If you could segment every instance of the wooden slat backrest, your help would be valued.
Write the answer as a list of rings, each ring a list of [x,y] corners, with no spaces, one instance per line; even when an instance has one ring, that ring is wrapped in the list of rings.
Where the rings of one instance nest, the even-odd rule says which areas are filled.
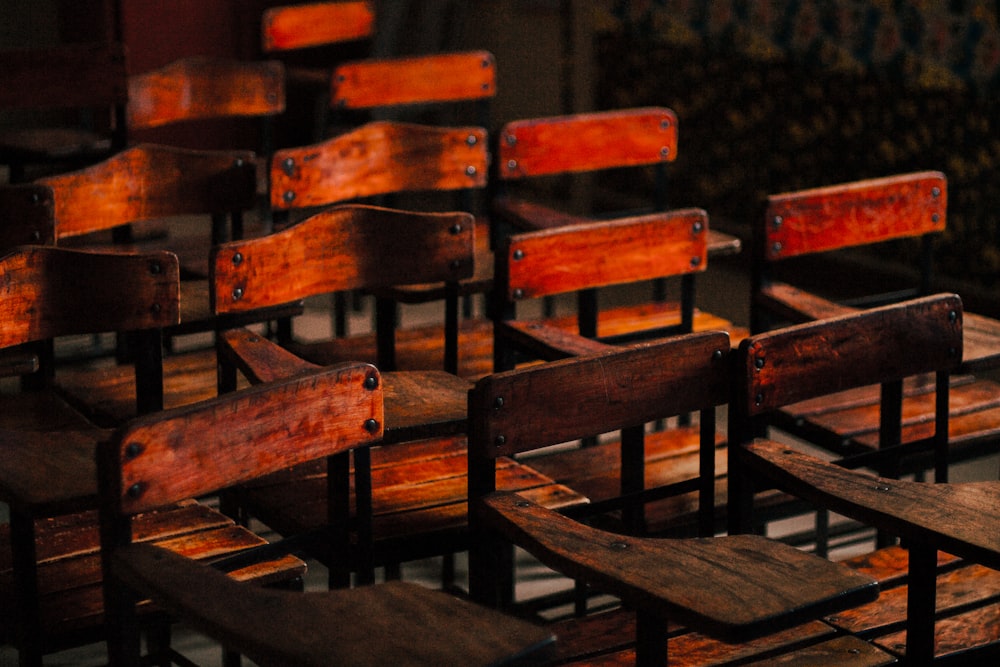
[[[314,295],[346,290],[428,282],[456,281],[472,274],[475,241],[473,217],[466,213],[418,213],[361,205],[345,205],[322,211],[284,230],[264,237],[221,244],[213,249],[211,263],[214,313],[238,312],[289,302]]]
[[[497,172],[500,179],[511,180],[562,173],[591,171],[619,167],[659,164],[674,161],[677,150],[677,116],[671,109],[652,107],[509,122],[500,129],[497,151]]]
[[[343,63],[335,68],[331,80],[330,107],[342,109],[362,109],[419,103],[437,103],[483,99],[496,95],[496,65],[494,56],[488,51],[471,51],[402,58],[376,59]]]
[[[433,127],[406,123],[374,122],[315,145],[277,151],[272,158],[271,175],[271,205],[279,210],[320,206],[354,199],[405,191],[455,190],[486,187],[488,152],[485,129],[477,127]]]
[[[609,353],[573,358],[491,375],[479,380],[469,398],[470,434],[470,456],[479,460],[514,454],[724,404],[728,400],[729,382],[728,368],[729,336],[723,332],[704,332],[615,350]]]
[[[702,209],[685,209],[609,221],[578,224],[510,236],[499,258],[498,271],[508,302],[664,277],[703,272],[707,265],[708,214]]]
[[[247,62],[220,58],[192,57],[178,60],[161,68],[129,77],[128,85],[129,99],[127,109],[128,126],[132,129],[151,128],[182,121],[202,119],[246,116],[251,117],[275,116],[283,112],[285,107],[285,90],[284,65],[277,61]]]
[[[44,48],[7,50],[0,53],[0,108],[9,109],[79,108],[121,105],[127,102],[127,78],[124,46],[120,44],[102,42]]]
[[[133,514],[201,495],[295,465],[375,443],[381,438],[384,423],[382,384],[377,370],[369,364],[353,362],[326,368],[271,385],[262,385],[207,401],[135,419],[121,429],[113,440],[102,445],[101,461],[112,476],[109,481],[119,513]]]
[[[958,295],[935,295],[830,319],[811,322],[757,335],[744,340],[740,348],[740,357],[747,367],[739,369],[740,376],[746,378],[747,386],[739,386],[739,408],[750,416],[763,414],[796,402],[846,389],[887,382],[922,373],[957,369],[962,359],[962,304]]]
[[[372,2],[366,1],[346,2],[319,2],[268,8],[263,15],[261,29],[262,50],[266,53],[298,49],[369,38],[375,34],[375,10]]]
[[[155,329],[179,323],[179,268],[176,256],[167,252],[136,254],[98,253],[43,246],[23,246],[0,257],[0,301],[2,328],[0,348],[60,336],[90,333]]]
[[[55,243],[55,226],[52,188],[36,184],[0,185],[0,253],[23,244],[50,245]]]
[[[860,181],[769,196],[765,216],[759,223],[760,252],[766,261],[775,261],[801,255],[876,243],[894,239],[919,236],[943,231],[946,225],[947,183],[944,175],[935,170]]]
[[[96,165],[76,171],[42,179],[36,182],[52,188],[55,197],[56,238],[64,238],[108,229],[140,220],[188,214],[225,213],[250,209],[254,204],[256,189],[254,154],[248,151],[203,151],[145,144],[132,147]]]

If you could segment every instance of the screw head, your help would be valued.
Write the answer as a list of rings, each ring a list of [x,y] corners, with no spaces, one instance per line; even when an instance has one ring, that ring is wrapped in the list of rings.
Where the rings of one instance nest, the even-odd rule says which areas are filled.
[[[149,270],[152,275],[158,275],[162,273],[162,265],[158,262],[151,262],[149,265]]]
[[[478,138],[473,134],[469,134],[466,140],[467,145],[472,146],[476,145],[478,142]]]
[[[243,289],[239,287],[233,289],[232,296],[233,300],[235,301],[239,300],[243,297],[244,293]]]
[[[364,429],[368,432],[373,434],[377,432],[379,428],[379,424],[378,421],[372,418],[373,419],[367,419],[364,423]]]
[[[238,252],[233,255],[232,260],[233,265],[238,266],[242,264],[244,258],[241,253]]]
[[[519,249],[515,249],[512,254],[512,257],[515,261],[519,261],[523,259],[524,255],[524,254],[523,250]]]
[[[368,375],[364,381],[364,385],[365,389],[369,390],[373,390],[377,388],[379,384],[378,376],[372,375]]]
[[[283,193],[283,198],[286,203],[290,203],[294,201],[296,197],[295,192],[290,190]]]
[[[478,172],[477,168],[473,165],[468,165],[465,170],[467,175],[471,177],[476,175]]]

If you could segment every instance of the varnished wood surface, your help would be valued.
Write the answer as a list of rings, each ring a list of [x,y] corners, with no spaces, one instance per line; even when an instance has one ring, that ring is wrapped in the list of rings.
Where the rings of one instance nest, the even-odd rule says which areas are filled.
[[[436,127],[389,121],[374,121],[317,144],[276,151],[271,160],[271,206],[277,210],[313,207],[400,191],[446,191],[486,187],[488,151],[485,129],[478,127]]]
[[[373,59],[343,63],[335,67],[331,79],[330,105],[334,108],[361,109],[420,103],[419,104],[474,100],[492,97],[496,94],[496,61],[489,51],[469,51],[425,55],[401,58]]]
[[[212,253],[213,308],[216,313],[238,312],[290,302],[313,295],[383,285],[458,279],[471,276],[475,233],[472,216],[465,213],[419,213],[359,205],[344,205],[316,213],[305,220],[275,234],[216,246]]]
[[[933,231],[943,231],[946,223],[947,183],[943,173],[929,171],[868,180],[769,196],[765,215],[760,227],[764,240],[762,249],[769,261],[832,249],[871,244],[895,238],[910,237]]]
[[[815,500],[821,505],[919,543],[936,545],[943,550],[995,567],[1000,567],[1000,482],[980,482],[933,484],[880,478],[835,466],[772,441],[759,440],[747,446],[748,463],[763,471],[797,495]]]
[[[375,10],[373,4],[367,1],[317,2],[268,8],[263,14],[261,24],[262,49],[265,53],[303,48],[373,37],[375,29]]]
[[[685,209],[604,222],[594,222],[514,235],[504,246],[498,267],[498,278],[502,278],[506,299],[512,301],[583,289],[703,271],[707,264],[707,214],[702,209]]]
[[[498,146],[499,178],[514,179],[573,171],[587,171],[607,168],[668,162],[677,158],[677,116],[671,109],[652,107],[508,122],[501,128]]]
[[[164,327],[179,322],[179,269],[176,256],[166,252],[131,255],[93,253],[46,246],[23,246],[0,257],[0,318],[5,324],[0,330],[0,348],[65,335],[119,330],[123,331]]]
[[[847,568],[759,536],[738,536],[683,540],[624,537],[599,531],[536,506],[512,494],[501,493],[489,496],[484,504],[496,529],[559,571],[591,583],[597,589],[616,594],[624,600],[710,634],[737,641],[790,627],[835,608],[846,608],[878,597],[876,582]]]
[[[411,583],[400,582],[320,593],[297,593],[239,586],[223,575],[160,550],[137,545],[116,555],[115,571],[137,587],[152,592],[155,598],[184,616],[193,625],[262,665],[477,665],[502,664],[509,659],[524,658],[552,646],[554,638],[549,631],[529,623]]]
[[[161,68],[129,76],[127,115],[130,129],[151,128],[178,122],[211,118],[256,117],[274,116],[283,112],[285,107],[284,66],[278,61],[245,62],[220,58],[192,57],[175,61]]]
[[[256,178],[253,153],[246,151],[201,151],[147,144],[131,147],[96,165],[73,172],[41,179],[37,183],[53,188],[57,239],[109,229],[119,225],[154,218],[190,214],[223,213],[248,210],[254,205]]]

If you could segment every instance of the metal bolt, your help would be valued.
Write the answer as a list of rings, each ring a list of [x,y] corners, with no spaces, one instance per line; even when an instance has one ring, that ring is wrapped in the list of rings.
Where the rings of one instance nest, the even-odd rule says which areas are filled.
[[[704,225],[702,221],[697,221],[693,223],[692,230],[694,234],[700,234],[704,229]]]
[[[366,431],[373,434],[377,432],[379,428],[379,424],[377,420],[373,419],[367,419],[364,423],[364,427]]]
[[[292,203],[296,197],[295,191],[287,191],[283,194],[283,198],[286,203]]]
[[[931,192],[933,197],[937,198],[938,197],[939,197],[941,193],[941,189],[939,187],[935,186],[936,187],[933,187]]]
[[[488,68],[491,64],[491,60],[487,58],[484,58],[481,62],[481,66],[484,68]]]
[[[663,118],[660,122],[660,128],[664,130],[669,128],[671,123],[669,118]]]
[[[41,239],[41,232],[37,230],[34,230],[31,234],[31,239],[32,241],[38,243]]]
[[[242,264],[244,258],[241,253],[238,252],[233,255],[232,262],[234,266],[238,266]]]
[[[878,484],[875,488],[875,490],[882,492],[886,492],[890,491],[890,487],[887,485],[882,484]]]
[[[617,542],[613,542],[609,545],[611,549],[621,551],[628,549],[628,544],[620,541],[615,541]]]
[[[462,225],[458,223],[456,223],[451,226],[449,230],[451,234],[456,235],[462,232]]]
[[[451,261],[449,265],[450,269],[455,270],[459,269],[462,265],[462,261],[458,259],[455,259]]]
[[[778,228],[780,228],[783,223],[783,217],[779,215],[777,215],[773,218],[772,223],[773,227]]]
[[[471,177],[476,175],[478,172],[477,168],[473,165],[468,165],[465,171],[467,175]]]
[[[524,258],[524,254],[523,250],[519,249],[515,249],[512,254],[512,256],[515,261],[519,261],[523,259]]]
[[[285,174],[289,176],[292,176],[294,172],[294,158],[287,158],[282,161],[282,168]]]
[[[136,482],[128,488],[127,492],[128,496],[132,498],[136,498],[140,496],[144,490],[144,485],[140,482]]]
[[[775,242],[772,246],[772,251],[775,255],[776,254],[780,253],[782,249],[782,244],[779,242]]]
[[[243,167],[244,163],[243,159],[239,158],[236,158],[234,162],[234,167],[239,168]]]
[[[714,350],[712,354],[712,360],[715,361],[721,360],[723,356],[723,354],[721,350]]]
[[[478,142],[478,138],[474,134],[470,134],[467,138],[466,141],[467,145],[471,146],[475,146]]]
[[[154,314],[159,314],[161,311],[161,305],[158,303],[153,303],[151,306],[151,312]]]
[[[692,267],[696,267],[701,264],[701,260],[700,256],[695,256],[690,259],[690,264]]]
[[[162,266],[157,262],[151,262],[149,266],[150,273],[154,275],[159,275],[162,271]]]
[[[949,322],[953,323],[957,321],[958,317],[957,311],[952,310],[951,312],[950,310],[948,316]]]
[[[233,289],[232,296],[233,300],[235,301],[239,300],[243,297],[244,293],[243,289],[239,287]]]
[[[39,194],[35,193],[34,192],[31,196],[31,200],[33,204],[37,204],[41,202],[41,198]]]
[[[513,295],[514,299],[520,299],[524,297],[524,293],[522,289],[518,288],[513,291]]]
[[[762,369],[765,365],[765,359],[762,357],[758,357],[754,359],[754,364],[757,369]]]
[[[516,169],[518,164],[516,160],[512,159],[510,159],[507,163],[507,170],[512,171]]]
[[[759,405],[763,403],[763,395],[762,393],[758,393],[755,397],[755,405]]]
[[[143,450],[142,446],[138,443],[132,442],[127,445],[125,449],[125,455],[127,459],[133,459],[137,457]]]
[[[515,135],[511,134],[506,134],[504,138],[507,145],[512,146],[516,145],[517,139]]]
[[[501,435],[497,435],[495,439],[495,444],[497,447],[501,447],[505,444],[506,440],[505,436]]]
[[[940,216],[938,213],[934,213],[931,217],[932,218],[932,222],[936,223],[940,221]]]
[[[523,500],[518,500],[520,501],[515,502],[515,506],[519,508],[526,508],[531,507],[531,503],[527,501]]]
[[[377,375],[370,375],[365,378],[364,385],[365,389],[369,390],[373,390],[377,388],[379,383]]]
[[[504,406],[504,398],[499,396],[494,399],[494,409],[498,409]]]
[[[669,156],[670,152],[670,151],[669,147],[661,147],[660,152],[660,157],[665,159]]]

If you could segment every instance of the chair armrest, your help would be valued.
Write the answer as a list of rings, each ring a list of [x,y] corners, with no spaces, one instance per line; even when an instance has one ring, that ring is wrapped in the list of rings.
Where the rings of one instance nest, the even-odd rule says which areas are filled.
[[[937,484],[882,478],[838,466],[769,440],[759,439],[741,449],[740,455],[746,464],[789,492],[809,501],[909,540],[934,547],[994,568],[1000,568],[1000,531],[997,527],[1000,504],[1000,481]]]
[[[113,553],[112,568],[117,578],[229,648],[235,649],[259,664],[350,664],[354,665],[497,664],[512,656],[523,656],[550,649],[555,642],[550,630],[412,583],[398,581],[350,589],[306,593],[244,585],[210,567],[149,544],[134,543]]]
[[[785,283],[775,282],[761,288],[755,298],[758,305],[762,306],[769,312],[798,323],[848,314],[858,311],[857,309],[829,300],[807,291],[792,286]]]
[[[247,329],[235,329],[222,332],[218,338],[219,353],[236,366],[239,371],[245,375],[253,385],[285,378],[310,370],[314,370],[321,367],[293,354],[274,342]]]
[[[729,641],[743,641],[787,628],[829,613],[875,599],[879,595],[876,581],[845,567],[761,536],[741,535],[714,538],[676,539],[643,538],[619,535],[587,526],[533,503],[514,493],[493,493],[476,510],[484,523],[555,570],[620,598],[637,609],[682,623],[693,629]]]

